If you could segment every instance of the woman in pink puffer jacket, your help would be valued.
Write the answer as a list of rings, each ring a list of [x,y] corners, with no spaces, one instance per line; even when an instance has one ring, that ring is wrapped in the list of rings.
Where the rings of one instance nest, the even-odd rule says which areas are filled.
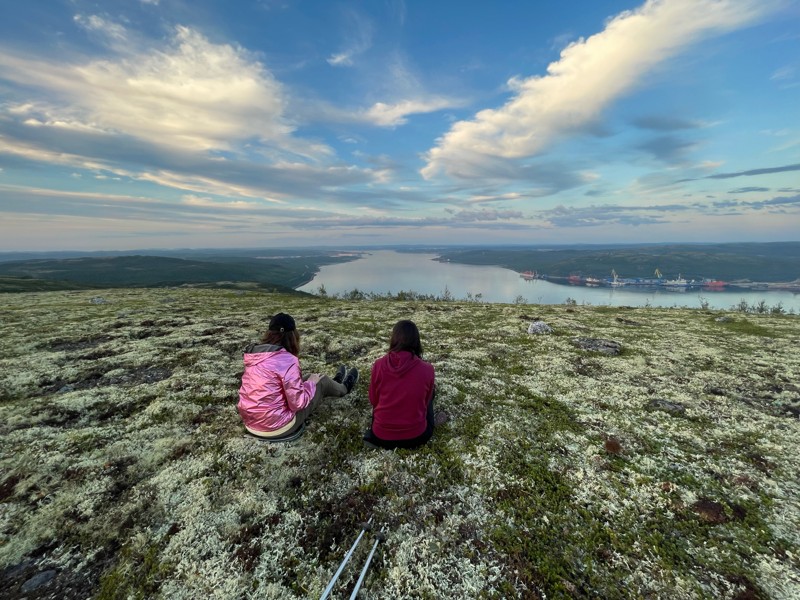
[[[248,432],[259,437],[277,441],[298,438],[304,428],[306,420],[326,396],[340,397],[350,392],[358,380],[358,371],[354,368],[347,372],[343,365],[334,378],[319,374],[313,374],[303,379],[299,364],[300,337],[293,318],[284,312],[272,317],[260,345],[250,345],[244,352],[244,369],[237,408]]]

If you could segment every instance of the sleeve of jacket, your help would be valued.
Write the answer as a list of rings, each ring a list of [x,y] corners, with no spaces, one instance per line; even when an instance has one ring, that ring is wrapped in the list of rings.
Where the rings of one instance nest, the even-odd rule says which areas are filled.
[[[316,390],[316,384],[309,382],[303,382],[298,360],[294,360],[283,375],[282,382],[287,403],[291,411],[295,413],[307,407]]]

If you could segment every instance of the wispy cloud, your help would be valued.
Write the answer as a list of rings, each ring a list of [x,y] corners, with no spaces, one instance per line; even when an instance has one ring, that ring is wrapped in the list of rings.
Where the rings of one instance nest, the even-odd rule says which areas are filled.
[[[228,200],[190,194],[183,195],[178,202],[131,195],[82,191],[78,192],[54,189],[0,185],[0,213],[21,215],[44,214],[55,216],[67,216],[91,219],[96,218],[119,222],[131,219],[156,223],[166,221],[212,225],[228,222],[237,223],[244,217],[255,222],[277,224],[287,219],[308,218],[328,218],[336,216],[336,211],[314,209],[300,206],[277,206],[260,201]]]
[[[347,32],[347,39],[344,45],[343,49],[331,55],[327,60],[330,65],[336,67],[348,67],[353,66],[355,57],[367,51],[372,45],[372,41],[374,28],[371,22],[364,16],[352,9],[347,9],[344,14],[347,24],[346,28]]]
[[[63,166],[90,171],[97,174],[118,176],[135,181],[142,181],[199,194],[207,193],[284,201],[290,198],[317,198],[330,202],[348,202],[353,193],[347,193],[344,188],[370,184],[383,179],[385,167],[361,168],[339,163],[330,164],[302,161],[276,160],[269,162],[259,156],[239,156],[235,161],[204,152],[156,145],[150,142],[117,133],[72,127],[36,126],[0,122],[0,158],[4,163],[14,159],[20,165],[31,163]]]
[[[483,209],[481,210],[457,210],[447,209],[447,212],[453,215],[453,220],[466,223],[479,222],[486,222],[502,220],[518,220],[524,218],[523,212],[512,210]]]
[[[405,0],[389,0],[388,5],[390,12],[394,18],[401,26],[405,24],[407,16],[407,8]]]
[[[634,119],[633,124],[637,127],[649,130],[665,132],[670,132],[680,130],[686,130],[699,128],[704,126],[702,122],[671,116],[647,116]]]
[[[294,106],[295,114],[302,117],[304,121],[310,122],[348,124],[361,124],[384,128],[394,128],[406,124],[413,115],[426,114],[461,106],[465,103],[461,99],[439,96],[433,96],[417,90],[415,95],[396,99],[376,102],[370,106],[364,107],[343,108],[321,100],[301,100],[296,102]]]
[[[388,230],[395,229],[409,229],[434,228],[473,229],[477,231],[492,230],[529,230],[532,226],[526,222],[517,222],[512,218],[474,218],[468,215],[464,218],[458,214],[450,216],[431,216],[409,217],[383,216],[371,216],[317,219],[309,219],[286,224],[300,230],[307,229],[322,230],[334,228],[339,229],[351,229],[355,230],[378,229]]]
[[[533,220],[561,228],[582,227],[601,227],[609,225],[630,226],[638,226],[674,223],[702,217],[745,217],[756,213],[779,214],[800,214],[800,195],[795,196],[779,196],[767,199],[747,201],[732,199],[717,200],[710,202],[695,202],[643,205],[608,204],[585,206],[568,206],[560,205],[552,209],[537,211],[530,216]]]
[[[120,48],[125,46],[128,42],[128,33],[125,27],[106,18],[96,15],[75,15],[74,22],[87,31],[94,35],[98,36],[112,47]]]
[[[639,144],[638,148],[651,154],[657,159],[670,164],[679,164],[685,162],[686,156],[689,150],[696,146],[695,142],[673,136],[660,136]]]
[[[800,170],[800,164],[792,164],[783,166],[754,169],[736,172],[714,174],[706,176],[700,179],[727,179],[748,176],[754,176],[777,173],[795,171]],[[682,180],[686,182],[690,180]]]
[[[456,106],[459,102],[449,99],[436,97],[427,99],[417,99],[403,100],[393,103],[378,102],[362,113],[365,121],[378,126],[392,127],[405,124],[409,115],[430,113]]]
[[[767,192],[771,190],[769,188],[761,187],[744,187],[728,191],[729,194],[741,194],[757,192]]]
[[[670,222],[669,215],[690,210],[687,205],[673,204],[671,205],[649,206],[595,205],[580,207],[576,207],[560,205],[552,209],[536,212],[537,218],[555,227],[593,227],[611,224],[635,226]]]
[[[481,110],[472,120],[456,122],[427,154],[427,164],[421,171],[427,179],[441,172],[456,177],[468,176],[483,166],[487,158],[517,159],[536,155],[562,136],[586,130],[594,123],[605,108],[639,84],[643,75],[697,41],[713,33],[733,30],[751,23],[773,6],[775,2],[716,0],[677,0],[670,2],[650,0],[638,10],[624,12],[609,21],[601,33],[575,42],[562,51],[560,60],[549,65],[546,75],[511,80],[514,97],[501,108]]]
[[[797,71],[796,67],[789,65],[780,68],[773,72],[770,79],[774,81],[783,81],[795,78]]]
[[[800,74],[800,63],[789,64],[775,70],[770,77],[770,80],[781,90],[787,90],[797,88],[800,84],[800,77],[797,76]]]

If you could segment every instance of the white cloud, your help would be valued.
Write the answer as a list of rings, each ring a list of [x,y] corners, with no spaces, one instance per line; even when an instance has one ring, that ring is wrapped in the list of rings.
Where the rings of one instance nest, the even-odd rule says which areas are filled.
[[[462,100],[438,96],[430,96],[404,97],[400,94],[394,94],[404,99],[382,102],[375,102],[372,106],[357,108],[342,108],[323,100],[300,100],[293,107],[297,115],[306,122],[349,123],[365,124],[380,127],[395,127],[407,123],[409,116],[415,114],[424,114],[464,105]],[[340,140],[350,143],[363,142],[362,138],[347,135],[340,136]]]
[[[515,201],[525,197],[520,192],[507,192],[506,193],[490,194],[475,194],[470,196],[466,201],[470,204],[477,204],[506,201]]]
[[[365,120],[375,125],[389,127],[405,124],[409,115],[414,114],[421,114],[433,112],[447,108],[452,108],[456,103],[448,98],[433,98],[424,100],[404,100],[394,103],[377,102],[363,113]]]
[[[229,147],[230,141],[253,137],[272,141],[288,137],[292,129],[282,118],[284,103],[281,86],[260,64],[249,59],[243,50],[227,45],[213,44],[193,30],[179,26],[172,45],[164,51],[155,51],[131,60],[115,63],[100,61],[76,70],[91,87],[91,93],[81,98],[97,121],[111,128],[128,132],[136,136],[202,149],[224,149]]]
[[[257,202],[240,200],[226,201],[221,202],[215,201],[210,197],[189,194],[181,196],[181,204],[187,206],[206,208],[223,208],[237,210],[250,210],[258,208],[264,205]]]
[[[456,122],[427,154],[427,164],[421,172],[427,178],[443,172],[456,177],[473,176],[488,157],[515,159],[537,155],[562,136],[581,131],[595,123],[605,108],[636,86],[644,75],[691,44],[714,32],[730,31],[750,23],[775,5],[775,0],[648,0],[640,9],[624,12],[609,20],[602,32],[571,44],[562,51],[560,59],[548,66],[547,75],[512,79],[508,84],[515,94],[502,108],[481,110],[472,120]]]
[[[177,27],[168,46],[136,52],[134,48],[118,60],[97,60],[81,65],[54,65],[0,52],[0,69],[6,77],[28,87],[35,86],[44,89],[49,102],[17,107],[20,113],[39,113],[30,117],[44,125],[83,126],[126,135],[157,145],[192,151],[226,150],[234,151],[251,141],[258,152],[283,156],[292,154],[315,159],[329,155],[331,150],[323,144],[305,142],[293,136],[294,127],[286,116],[286,101],[283,87],[261,64],[241,48],[226,44],[215,44],[188,27]]]
[[[328,63],[333,66],[353,66],[352,52],[343,52],[341,53],[331,55],[327,60]]]

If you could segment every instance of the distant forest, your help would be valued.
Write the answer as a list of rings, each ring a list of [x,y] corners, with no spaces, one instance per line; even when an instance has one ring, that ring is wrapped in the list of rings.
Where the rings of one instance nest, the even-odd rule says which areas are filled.
[[[522,247],[466,248],[442,251],[440,260],[475,265],[496,265],[522,272],[528,270],[556,277],[566,277],[570,275],[609,277],[613,269],[622,278],[651,278],[657,268],[667,278],[674,278],[680,275],[688,279],[719,279],[727,281],[786,282],[800,279],[800,242],[777,242],[773,243],[693,244],[563,247]]]
[[[189,284],[205,284],[217,287],[247,282],[261,288],[296,294],[293,289],[313,279],[320,266],[349,260],[353,257],[343,257],[331,252],[308,252],[293,250],[291,255],[287,253],[271,255],[267,252],[260,252],[264,257],[234,255],[230,253],[211,254],[212,250],[193,259],[162,256],[99,256],[18,260],[0,262],[0,292],[44,291],[62,289],[175,286]]]

